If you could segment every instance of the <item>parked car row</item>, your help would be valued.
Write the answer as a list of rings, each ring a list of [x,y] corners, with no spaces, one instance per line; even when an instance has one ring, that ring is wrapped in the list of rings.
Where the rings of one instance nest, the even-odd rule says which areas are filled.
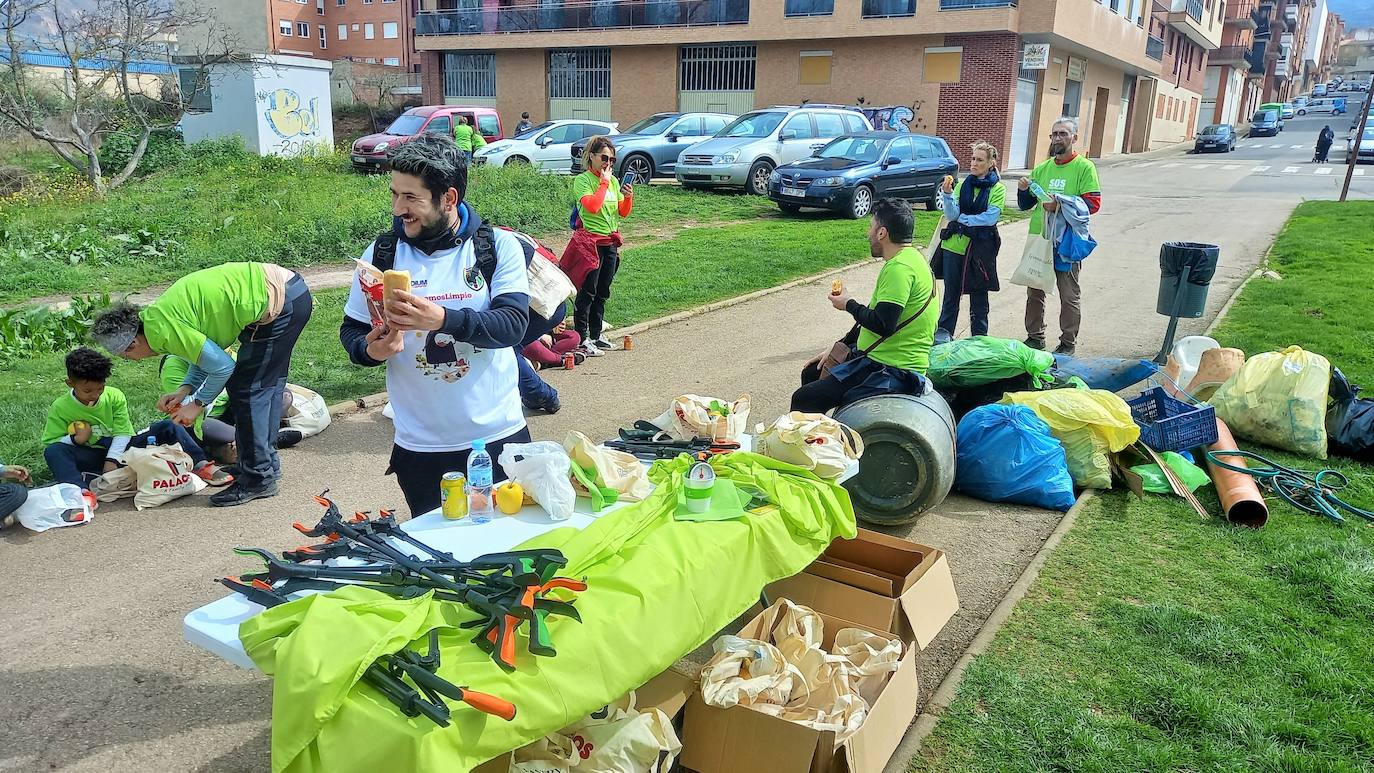
[[[458,116],[462,116],[489,142],[497,141],[504,135],[500,116],[494,108],[481,106],[453,106],[441,105],[411,108],[400,115],[383,131],[364,136],[354,141],[351,148],[351,160],[355,170],[367,172],[385,170],[386,150],[422,134],[443,133],[452,136]]]

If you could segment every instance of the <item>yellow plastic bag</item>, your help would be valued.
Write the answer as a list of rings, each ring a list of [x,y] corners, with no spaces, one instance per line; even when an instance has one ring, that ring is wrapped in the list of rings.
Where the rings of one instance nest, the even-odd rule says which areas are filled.
[[[1111,487],[1110,455],[1139,440],[1140,432],[1125,401],[1113,393],[1103,390],[1055,389],[1046,391],[1009,393],[1001,400],[1001,404],[1016,404],[1028,406],[1049,425],[1052,434],[1063,443],[1066,452],[1068,469],[1075,485],[1080,487],[1107,489]]]
[[[1279,352],[1268,352],[1251,357],[1240,370],[1220,387],[1210,401],[1219,419],[1223,420],[1237,437],[1318,459],[1327,459],[1326,409],[1331,372],[1330,362],[1322,356],[1293,346]]]

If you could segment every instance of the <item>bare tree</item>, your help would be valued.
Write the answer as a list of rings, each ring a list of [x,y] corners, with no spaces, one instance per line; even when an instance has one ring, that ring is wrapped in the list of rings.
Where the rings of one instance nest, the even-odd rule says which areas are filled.
[[[48,144],[63,161],[82,173],[99,196],[129,179],[145,153],[152,131],[176,125],[189,106],[196,89],[206,87],[210,66],[236,58],[230,34],[209,20],[174,9],[167,0],[100,0],[84,6],[62,0],[0,0],[0,25],[5,37],[3,70],[0,74],[0,116],[31,136]],[[105,136],[115,131],[127,131],[135,141],[133,152],[120,170],[103,170],[97,150]],[[64,59],[65,74],[60,83],[38,72],[24,58],[33,48],[51,49]],[[154,89],[140,70],[148,61],[166,65],[163,81]],[[178,41],[178,33],[193,33],[205,40]],[[196,51],[195,56],[175,56],[177,49]]]
[[[404,97],[398,99],[395,91],[409,84],[409,74],[403,71],[365,66],[355,62],[349,62],[348,76],[344,79],[355,101],[360,103],[367,109],[373,132],[382,131],[379,118],[386,115],[394,115],[399,104],[405,102]]]

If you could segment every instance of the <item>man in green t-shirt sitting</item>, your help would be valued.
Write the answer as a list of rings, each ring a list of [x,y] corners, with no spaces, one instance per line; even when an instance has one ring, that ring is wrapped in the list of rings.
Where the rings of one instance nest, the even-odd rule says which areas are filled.
[[[875,205],[868,232],[870,255],[884,259],[869,306],[851,298],[841,284],[833,285],[828,299],[835,309],[848,313],[856,324],[842,340],[853,352],[846,361],[831,366],[827,375],[821,375],[821,366],[829,351],[808,362],[802,373],[802,386],[792,395],[791,410],[820,414],[867,397],[883,394],[922,394],[926,387],[923,375],[928,366],[938,312],[934,279],[924,256],[912,246],[914,219],[909,203],[895,199],[883,199]]]
[[[1030,216],[1029,234],[1033,236],[1041,233],[1045,225],[1043,213],[1054,216],[1060,207],[1054,195],[1080,197],[1090,215],[1097,214],[1101,204],[1101,194],[1096,167],[1086,156],[1075,152],[1075,145],[1078,139],[1078,121],[1070,117],[1062,117],[1051,126],[1051,157],[1039,163],[1028,176],[1019,180],[1018,205],[1021,210],[1034,210]],[[1060,300],[1060,342],[1054,353],[1074,355],[1081,323],[1081,292],[1080,279],[1081,261],[1069,261],[1060,255],[1056,244],[1055,265],[1056,282]],[[1045,329],[1046,293],[1038,288],[1028,288],[1025,321],[1027,333],[1026,345],[1036,349],[1045,349]],[[1044,197],[1035,195],[1038,188]]]

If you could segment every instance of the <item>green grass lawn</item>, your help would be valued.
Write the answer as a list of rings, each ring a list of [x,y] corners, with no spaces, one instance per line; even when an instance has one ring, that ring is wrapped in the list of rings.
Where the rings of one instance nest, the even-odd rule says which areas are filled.
[[[1270,500],[1270,523],[1258,532],[1200,518],[1179,499],[1151,494],[1145,501],[1114,491],[1090,502],[988,651],[971,665],[952,705],[909,768],[914,771],[1366,771],[1374,768],[1374,539],[1374,529],[1352,517],[1344,528]],[[1297,343],[1328,356],[1355,381],[1374,385],[1368,310],[1374,303],[1374,249],[1364,228],[1374,214],[1374,202],[1303,204],[1279,237],[1271,258],[1283,281],[1252,281],[1213,337],[1253,354]],[[1345,498],[1368,509],[1374,506],[1374,468],[1331,459],[1353,482]],[[1319,463],[1274,452],[1275,461],[1310,470]],[[1216,498],[1207,487],[1199,496],[1215,512]]]
[[[622,252],[623,260],[608,313],[617,325],[624,326],[724,298],[736,296],[867,258],[866,222],[811,215],[803,215],[795,218],[763,220],[711,228],[687,228],[671,238],[632,240]],[[46,474],[38,439],[48,406],[65,388],[61,353],[9,363],[0,374],[0,444],[0,462],[30,465],[41,478]],[[320,392],[330,403],[384,390],[384,370],[357,367],[347,362],[336,337],[347,290],[316,292],[317,306],[293,356],[290,379]],[[127,393],[136,424],[155,419],[153,405],[158,395],[155,360],[141,363],[118,361],[111,383]],[[933,213],[918,215],[918,244],[928,239],[937,219]],[[726,198],[727,206],[743,207],[743,203]]]

